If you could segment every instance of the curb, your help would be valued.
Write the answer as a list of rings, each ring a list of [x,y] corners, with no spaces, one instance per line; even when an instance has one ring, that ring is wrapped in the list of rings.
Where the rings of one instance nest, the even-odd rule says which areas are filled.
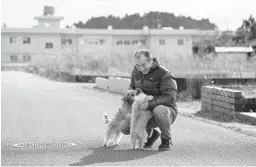
[[[244,114],[246,113],[241,113],[237,112],[239,113],[235,113],[235,118],[242,121],[242,122],[247,123],[254,125],[256,125],[256,117],[252,117],[248,115]]]
[[[192,119],[196,120],[210,124],[218,126],[234,131],[245,135],[250,136],[256,137],[256,130],[255,132],[242,129],[242,128],[229,125],[228,123],[220,123],[213,120],[211,118],[205,117],[204,118],[196,116],[192,114],[183,113],[179,112],[179,116],[180,115],[184,117],[188,117]],[[229,124],[235,123],[245,126],[248,128],[256,128],[256,126],[250,125],[242,124],[238,122],[233,122]],[[185,108],[181,108],[179,109],[183,109]]]
[[[254,125],[255,127],[256,123],[256,117],[251,116],[247,114],[249,113],[247,112],[228,112],[217,110],[208,111],[206,110],[201,110],[203,113],[208,114],[212,114],[214,116],[220,117],[224,119],[233,120],[238,123],[239,123],[250,125]],[[256,116],[256,112],[255,115]]]

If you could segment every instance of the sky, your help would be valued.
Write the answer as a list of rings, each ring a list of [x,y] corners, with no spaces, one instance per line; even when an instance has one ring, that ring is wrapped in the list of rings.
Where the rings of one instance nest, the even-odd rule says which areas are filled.
[[[111,14],[115,16],[123,16],[126,14],[140,13],[142,15],[147,12],[154,11],[174,13],[176,15],[190,16],[195,19],[209,18],[209,20],[217,25],[220,30],[236,30],[241,24],[243,19],[247,19],[251,15],[256,17],[256,0],[1,0],[1,23],[5,22],[8,27],[32,27],[37,24],[33,16],[41,16],[43,13],[43,6],[48,5],[55,7],[55,15],[64,17],[61,26],[70,25],[81,20],[84,22],[92,17],[103,16],[107,16]]]

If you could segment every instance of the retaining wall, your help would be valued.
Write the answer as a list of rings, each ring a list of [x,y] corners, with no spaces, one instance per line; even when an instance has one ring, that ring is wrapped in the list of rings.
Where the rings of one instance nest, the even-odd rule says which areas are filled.
[[[223,119],[229,119],[241,120],[241,118],[243,122],[247,122],[252,124],[256,124],[256,117],[252,117],[245,114],[244,113],[241,109],[243,102],[242,91],[230,89],[227,89],[214,86],[205,86],[201,87],[201,111],[206,112],[212,113],[214,115]]]
[[[104,90],[108,90],[109,91],[123,94],[128,90],[130,82],[130,79],[123,78],[119,77],[111,77],[108,79],[100,77],[97,77],[95,81],[96,87]]]

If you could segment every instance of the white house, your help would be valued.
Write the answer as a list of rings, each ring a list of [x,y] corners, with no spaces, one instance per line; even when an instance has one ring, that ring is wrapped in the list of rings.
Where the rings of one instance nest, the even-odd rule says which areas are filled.
[[[1,43],[2,48],[1,52],[2,60],[2,65],[10,64],[32,64],[41,61],[46,61],[48,58],[53,59],[60,56],[64,53],[71,53],[75,55],[88,56],[86,55],[95,56],[105,55],[110,56],[114,54],[124,55],[124,56],[132,53],[139,48],[146,48],[151,50],[155,57],[167,56],[174,59],[178,59],[180,57],[186,58],[188,56],[192,56],[192,44],[194,39],[197,39],[203,36],[214,36],[216,31],[203,31],[191,29],[192,30],[184,29],[150,29],[146,26],[140,30],[134,30],[128,29],[126,30],[114,29],[110,26],[106,29],[87,29],[65,28],[60,28],[60,22],[65,18],[51,14],[49,15],[38,16],[34,18],[38,21],[38,24],[32,28],[13,28],[5,27],[1,28]]]

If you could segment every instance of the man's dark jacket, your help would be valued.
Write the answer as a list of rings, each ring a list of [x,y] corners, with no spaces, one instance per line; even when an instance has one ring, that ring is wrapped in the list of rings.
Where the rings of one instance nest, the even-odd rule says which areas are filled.
[[[153,100],[148,101],[148,106],[147,110],[151,110],[152,111],[156,106],[160,105],[164,105],[168,107],[177,112],[176,100],[177,92],[177,84],[173,76],[169,71],[159,64],[159,62],[155,57],[153,60],[153,64],[148,74],[143,74],[134,67],[134,68],[131,75],[131,80],[129,89],[133,89],[135,90],[139,89],[143,91],[146,95],[150,95],[154,96]]]

